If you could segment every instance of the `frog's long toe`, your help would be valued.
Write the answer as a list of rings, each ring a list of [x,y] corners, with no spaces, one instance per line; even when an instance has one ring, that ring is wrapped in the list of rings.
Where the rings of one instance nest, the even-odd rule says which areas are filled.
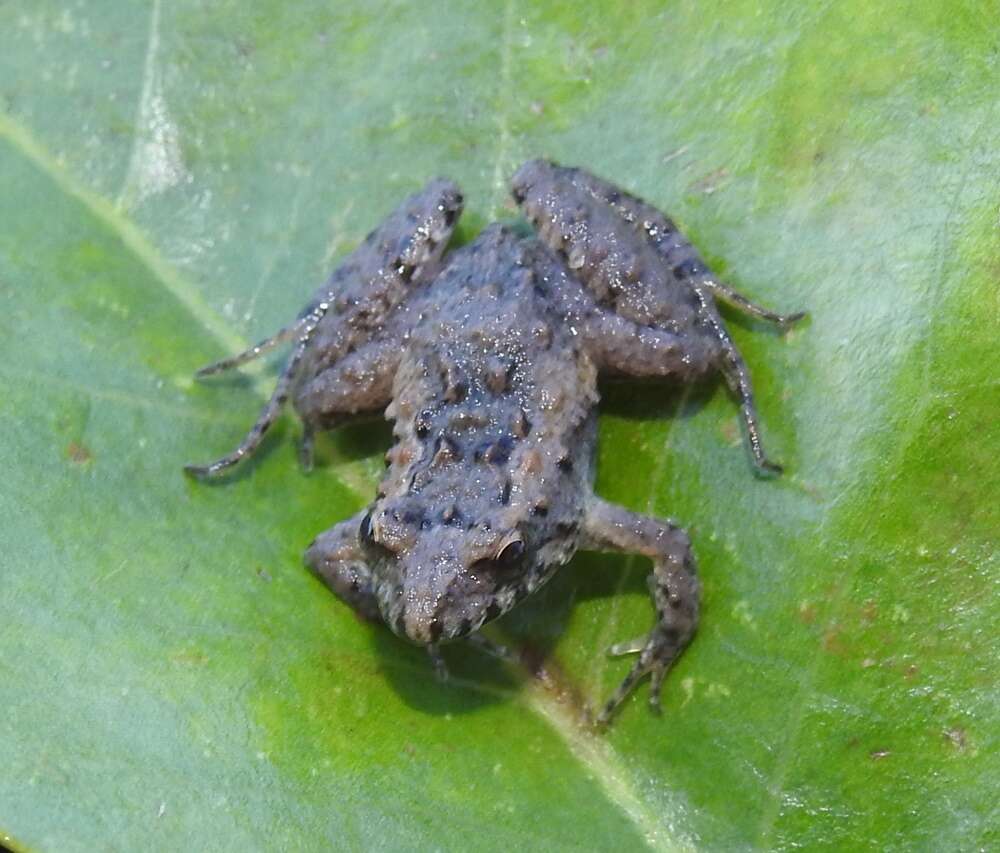
[[[617,655],[639,652],[639,657],[616,691],[606,703],[597,719],[599,726],[608,723],[619,706],[637,685],[647,674],[651,675],[649,703],[652,710],[659,713],[661,688],[665,676],[690,639],[690,634],[685,635],[676,630],[658,625],[648,636],[617,644],[608,649],[610,654]]]
[[[646,644],[646,636],[639,636],[627,641],[625,641],[614,644],[607,649],[607,654],[615,657],[638,653],[642,651]]]

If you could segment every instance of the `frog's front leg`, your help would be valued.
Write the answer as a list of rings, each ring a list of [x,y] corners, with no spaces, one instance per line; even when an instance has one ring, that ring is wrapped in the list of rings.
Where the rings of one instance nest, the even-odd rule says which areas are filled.
[[[305,552],[305,562],[330,588],[334,593],[363,617],[372,621],[382,621],[375,594],[373,575],[365,559],[359,540],[360,525],[369,510],[365,509],[354,516],[336,525],[318,536]]]
[[[646,637],[611,647],[611,654],[639,653],[639,657],[619,687],[601,710],[596,722],[602,725],[608,722],[616,709],[645,674],[652,674],[650,705],[658,711],[661,685],[667,671],[692,638],[698,621],[700,588],[689,538],[683,530],[670,522],[634,513],[593,496],[589,502],[584,520],[582,549],[615,550],[643,555],[653,560],[653,571],[648,580],[657,616],[656,624]]]

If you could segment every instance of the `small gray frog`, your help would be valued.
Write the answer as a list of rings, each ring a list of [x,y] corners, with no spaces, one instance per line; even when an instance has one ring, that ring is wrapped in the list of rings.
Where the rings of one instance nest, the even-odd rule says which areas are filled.
[[[393,422],[394,445],[386,456],[387,469],[372,505],[317,537],[305,559],[339,597],[370,619],[382,621],[399,636],[427,647],[438,663],[438,644],[470,636],[539,588],[579,549],[637,552],[653,561],[649,584],[657,619],[649,635],[611,647],[612,654],[638,653],[638,659],[596,719],[605,724],[640,679],[651,673],[650,704],[658,709],[662,679],[692,636],[698,620],[699,586],[688,536],[677,525],[612,505],[593,494],[598,376],[658,377],[691,382],[719,369],[738,398],[754,465],[762,472],[779,472],[762,450],[749,374],[719,315],[714,300],[718,296],[748,313],[785,326],[803,315],[780,316],[753,304],[718,281],[669,218],[637,198],[580,169],[535,159],[522,166],[512,180],[512,195],[542,239],[520,237],[503,225],[490,225],[472,243],[443,256],[464,200],[455,184],[437,179],[406,201],[345,260],[295,323],[248,351],[201,370],[201,376],[242,364],[283,341],[296,340],[293,353],[257,423],[234,452],[207,466],[187,466],[196,475],[217,475],[253,451],[289,396],[304,425],[303,458],[309,464],[314,433],[357,417],[383,414]]]

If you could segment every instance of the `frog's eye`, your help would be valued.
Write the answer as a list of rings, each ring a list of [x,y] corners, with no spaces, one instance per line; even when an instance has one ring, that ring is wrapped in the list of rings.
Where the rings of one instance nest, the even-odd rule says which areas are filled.
[[[371,512],[366,513],[361,522],[359,529],[359,535],[363,543],[375,544],[372,533],[371,524]]]
[[[509,574],[521,566],[526,550],[523,540],[516,538],[519,534],[513,533],[499,548],[494,557],[480,560],[473,564],[473,570],[492,574],[498,576]]]
[[[504,545],[498,553],[494,561],[498,568],[506,570],[513,568],[519,563],[525,552],[525,546],[522,540],[516,539]]]

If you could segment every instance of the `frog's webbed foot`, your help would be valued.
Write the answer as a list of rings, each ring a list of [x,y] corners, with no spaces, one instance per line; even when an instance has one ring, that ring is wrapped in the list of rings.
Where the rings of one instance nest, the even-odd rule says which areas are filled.
[[[648,581],[657,616],[657,622],[647,636],[617,644],[609,650],[612,655],[638,653],[639,657],[616,691],[604,705],[596,720],[599,725],[606,725],[622,702],[645,675],[651,675],[650,706],[658,711],[662,682],[669,669],[690,641],[697,625],[700,589],[689,539],[683,530],[669,522],[635,513],[592,497],[584,522],[582,547],[598,550],[616,550],[648,556],[653,562],[653,572]]]
[[[660,714],[660,695],[663,680],[670,667],[683,650],[693,632],[693,624],[686,635],[672,628],[667,628],[657,625],[648,635],[614,645],[608,650],[608,654],[618,656],[638,653],[639,657],[612,696],[605,704],[596,719],[597,725],[606,725],[618,707],[639,681],[648,674],[652,675],[649,699],[650,709]]]

